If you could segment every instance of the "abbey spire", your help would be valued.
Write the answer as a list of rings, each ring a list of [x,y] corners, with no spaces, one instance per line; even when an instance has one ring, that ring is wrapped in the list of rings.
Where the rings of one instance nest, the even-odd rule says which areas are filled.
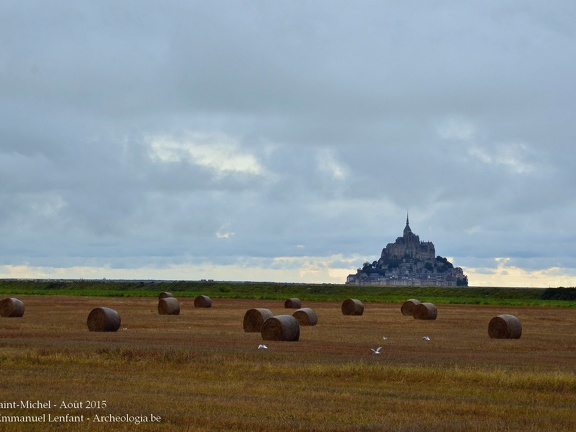
[[[408,212],[407,210],[406,225],[403,232],[405,237],[408,234],[412,233],[411,229],[409,225],[409,219]]]

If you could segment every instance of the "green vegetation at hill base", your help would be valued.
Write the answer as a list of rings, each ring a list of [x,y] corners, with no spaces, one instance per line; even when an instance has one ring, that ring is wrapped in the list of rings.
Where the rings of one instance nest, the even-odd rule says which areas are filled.
[[[401,303],[410,298],[442,304],[512,305],[517,306],[553,306],[576,307],[576,288],[484,288],[462,287],[411,287],[365,286],[325,284],[303,284],[252,282],[188,281],[142,281],[120,280],[28,280],[0,279],[0,295],[8,296],[23,295],[66,295],[128,297],[156,297],[160,292],[168,291],[181,298],[194,297],[201,294],[214,298],[231,298],[277,300],[283,300],[294,297],[306,301],[341,301],[347,298],[355,298],[365,302],[382,302]]]

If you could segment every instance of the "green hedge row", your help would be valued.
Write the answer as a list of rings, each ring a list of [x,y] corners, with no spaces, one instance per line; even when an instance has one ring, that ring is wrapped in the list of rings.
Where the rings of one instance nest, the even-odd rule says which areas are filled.
[[[141,297],[156,296],[161,292],[168,291],[180,297],[192,297],[201,294],[216,298],[275,299],[281,300],[294,297],[310,301],[341,301],[346,298],[355,298],[369,302],[402,302],[409,298],[416,298],[422,301],[434,301],[438,303],[473,304],[553,305],[576,306],[576,288],[550,288],[546,289],[526,288],[423,287],[394,287],[323,284],[201,281],[144,281],[122,280],[28,280],[0,279],[0,295],[30,294],[35,295],[49,295],[53,294],[68,295]]]

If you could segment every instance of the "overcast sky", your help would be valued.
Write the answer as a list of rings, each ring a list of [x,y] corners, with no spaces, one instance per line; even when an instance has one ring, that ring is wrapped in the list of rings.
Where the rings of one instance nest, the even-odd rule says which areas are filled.
[[[2,0],[0,10],[0,277],[195,279],[341,283],[366,261],[378,260],[383,247],[402,235],[408,210],[412,232],[435,244],[436,252],[464,269],[471,286],[576,286],[576,25],[576,3],[572,1],[210,1],[80,0],[59,2]]]

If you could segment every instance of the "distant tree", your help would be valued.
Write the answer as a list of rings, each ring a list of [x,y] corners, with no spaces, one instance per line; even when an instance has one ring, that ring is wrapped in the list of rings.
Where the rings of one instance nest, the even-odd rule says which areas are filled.
[[[449,268],[453,268],[453,264],[446,258],[445,257],[437,256],[435,260],[439,263],[440,263],[444,265]]]
[[[372,262],[374,263],[365,262],[363,265],[362,269],[359,269],[359,272],[367,274],[380,272],[379,271],[377,268],[377,261]]]
[[[541,297],[542,299],[547,300],[567,300],[572,301],[576,300],[576,287],[560,287],[558,288],[549,288],[545,289]]]
[[[449,259],[439,256],[437,256],[435,260],[435,266],[438,272],[442,273],[448,271],[448,270],[453,268],[452,262],[451,264],[448,260]]]

